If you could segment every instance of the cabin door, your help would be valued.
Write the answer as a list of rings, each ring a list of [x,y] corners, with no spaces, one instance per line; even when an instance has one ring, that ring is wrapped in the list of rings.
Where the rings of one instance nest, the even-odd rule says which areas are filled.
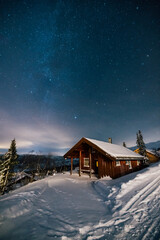
[[[98,174],[98,160],[95,160],[95,174]]]

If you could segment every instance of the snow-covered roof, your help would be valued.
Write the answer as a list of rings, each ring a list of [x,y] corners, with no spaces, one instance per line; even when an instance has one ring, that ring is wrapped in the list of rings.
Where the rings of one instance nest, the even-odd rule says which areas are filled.
[[[118,160],[127,158],[126,159],[130,158],[128,159],[134,159],[132,160],[136,159],[143,160],[144,158],[144,157],[137,153],[133,152],[133,151],[128,149],[128,148],[118,145],[109,143],[102,141],[97,140],[88,138],[83,138],[89,141],[90,142],[95,145],[106,153],[106,155],[110,155],[112,157],[116,158]]]
[[[152,154],[153,155],[157,156],[155,151],[152,149],[146,149],[147,152]]]
[[[23,172],[17,173],[16,180],[14,181],[18,181],[26,177],[31,178],[32,178],[32,175],[25,173],[27,172],[21,171]]]

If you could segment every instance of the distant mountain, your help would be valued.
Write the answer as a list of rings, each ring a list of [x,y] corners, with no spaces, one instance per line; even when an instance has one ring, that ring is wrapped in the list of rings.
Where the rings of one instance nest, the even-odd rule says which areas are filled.
[[[159,141],[147,143],[145,143],[147,149],[156,149],[160,148],[160,139]],[[137,146],[134,146],[129,148],[132,150],[138,149],[137,148]]]
[[[46,155],[41,152],[43,151],[38,151],[32,150],[27,153],[30,155]]]

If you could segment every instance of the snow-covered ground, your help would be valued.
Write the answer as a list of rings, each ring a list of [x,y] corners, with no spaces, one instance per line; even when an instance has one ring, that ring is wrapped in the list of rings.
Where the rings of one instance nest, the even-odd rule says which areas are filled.
[[[158,163],[147,168],[135,173],[130,174],[114,180],[107,178],[99,180],[91,179],[87,176],[78,177],[75,173],[72,177],[68,173],[64,174],[58,174],[33,183],[0,197],[0,240],[14,240],[12,239],[25,240],[32,239],[36,240],[60,239],[64,240],[71,239],[110,239],[108,240],[116,239],[127,240],[131,239],[146,240],[156,240],[160,239],[160,164]]]

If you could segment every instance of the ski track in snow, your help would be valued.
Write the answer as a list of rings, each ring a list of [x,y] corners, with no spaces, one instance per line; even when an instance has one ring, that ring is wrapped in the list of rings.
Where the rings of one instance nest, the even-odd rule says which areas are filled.
[[[128,240],[132,239],[143,240],[160,240],[160,164],[157,163],[141,171],[127,175],[117,179],[113,180],[106,178],[99,180],[92,180],[82,176],[80,179],[77,175],[69,176],[69,174],[61,174],[41,180],[25,186],[10,193],[0,197],[0,240],[17,239],[21,240],[35,239],[60,239],[64,240],[75,239],[88,239],[86,240],[102,239],[117,240],[115,239]]]
[[[152,166],[150,173],[141,173],[145,176],[143,176],[139,173],[134,179],[125,184],[123,182],[120,188],[113,187],[112,189],[113,191],[108,197],[106,193],[106,199],[110,202],[110,206],[113,211],[111,220],[107,221],[103,221],[98,224],[94,226],[92,230],[88,232],[88,239],[94,239],[94,236],[99,235],[99,239],[138,239],[149,240],[153,239],[158,240],[160,239],[160,215],[159,217],[160,209],[160,169],[156,167]],[[97,186],[97,192],[102,193],[99,186]],[[104,183],[100,181],[98,185]],[[141,172],[147,171],[147,168]],[[105,186],[111,189],[111,186]],[[104,190],[104,186],[100,186],[102,187]],[[159,163],[157,166],[160,167]],[[103,232],[103,237],[101,236]],[[127,201],[124,200],[127,199]]]

